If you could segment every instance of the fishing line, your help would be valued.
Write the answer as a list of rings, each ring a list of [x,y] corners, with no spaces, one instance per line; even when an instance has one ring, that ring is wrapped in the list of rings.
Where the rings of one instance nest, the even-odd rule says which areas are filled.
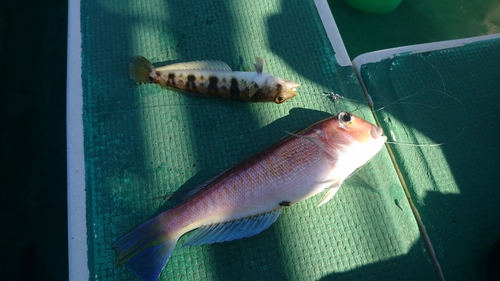
[[[451,142],[457,139],[464,133],[468,119],[467,109],[464,103],[457,98],[447,93],[444,80],[440,72],[433,64],[422,58],[435,72],[440,81],[442,90],[434,89],[429,89],[416,92],[393,101],[389,101],[383,96],[379,95],[378,98],[385,101],[373,101],[370,91],[372,85],[371,81],[374,79],[369,79],[368,87],[362,86],[365,91],[366,100],[358,100],[345,97],[334,92],[323,92],[321,98],[327,98],[331,100],[335,106],[341,103],[342,101],[357,105],[355,109],[349,111],[355,113],[356,110],[364,105],[368,105],[371,109],[376,119],[378,120],[377,113],[384,111],[390,111],[391,107],[404,105],[409,106],[409,110],[415,110],[415,106],[418,106],[432,110],[437,110],[440,108],[453,102],[459,105],[463,114],[463,124],[458,132],[452,137],[444,141],[435,143],[425,143],[421,144],[402,142],[396,141],[396,136],[392,130],[384,134],[392,139],[386,142],[387,144],[394,145],[420,147],[437,147]],[[437,104],[432,104],[428,102],[411,101],[409,100],[417,98],[432,93],[436,93],[442,96],[444,98],[439,100]],[[399,110],[404,110],[404,108],[399,108]],[[377,104],[381,107],[376,108]],[[378,125],[381,126],[380,121]]]
[[[422,147],[435,147],[443,145],[451,142],[458,138],[462,135],[465,130],[466,125],[468,121],[468,116],[466,108],[464,104],[458,99],[442,91],[438,90],[433,90],[452,99],[458,103],[462,107],[464,114],[464,123],[459,132],[452,138],[444,142],[438,143],[419,144],[405,143],[388,141],[385,143],[391,144],[407,146]],[[427,106],[432,109],[436,109],[442,105],[439,105],[435,107],[428,105]]]
[[[411,95],[405,97],[395,102],[395,103],[402,100],[407,99],[413,96],[420,95],[426,92],[431,92],[438,93],[454,101],[459,104],[463,111],[464,120],[460,130],[455,136],[448,140],[443,142],[437,143],[418,144],[410,143],[397,142],[387,141],[386,143],[394,145],[408,146],[419,147],[435,147],[443,145],[451,142],[455,140],[461,136],[465,130],[466,125],[468,121],[468,117],[467,110],[464,103],[460,100],[447,93],[446,86],[443,77],[440,72],[435,65],[425,59],[422,55],[418,57],[429,65],[439,77],[441,84],[442,90],[434,89],[427,90],[421,91]],[[443,105],[444,101],[443,99],[438,105],[434,106],[429,104],[421,103],[414,103],[420,105],[427,107],[431,109],[437,109]],[[383,107],[374,111],[383,110],[386,107]],[[393,103],[387,105],[387,107],[391,106]]]
[[[445,101],[441,100],[439,104],[433,105],[428,103],[418,102],[404,102],[404,101],[414,97],[417,97],[422,94],[426,92],[432,92],[440,94],[447,98],[452,100],[457,103],[461,108],[464,114],[464,118],[463,125],[458,133],[452,138],[442,142],[436,143],[428,143],[422,144],[408,143],[393,141],[387,141],[386,143],[394,145],[410,146],[419,147],[435,147],[440,146],[446,144],[455,140],[461,136],[465,130],[466,125],[468,121],[468,116],[466,108],[464,103],[457,98],[454,97],[444,91],[438,90],[426,90],[403,97],[395,101],[391,102],[375,102],[373,101],[369,102],[373,105],[372,109],[375,114],[378,112],[385,110],[389,110],[390,107],[396,105],[401,105],[420,106],[425,107],[429,109],[436,110],[443,106]],[[329,93],[323,93],[323,95],[327,97],[332,99],[336,104],[341,100],[346,100],[352,102],[359,103],[362,101],[346,98],[333,92]],[[390,130],[391,138],[395,140],[395,135]],[[378,104],[382,104],[382,106],[378,108],[373,107]]]

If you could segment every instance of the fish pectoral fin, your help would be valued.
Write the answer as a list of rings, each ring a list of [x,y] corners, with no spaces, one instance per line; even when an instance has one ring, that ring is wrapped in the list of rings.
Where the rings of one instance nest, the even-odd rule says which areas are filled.
[[[209,244],[230,241],[249,237],[257,234],[268,228],[274,223],[281,213],[282,208],[278,208],[273,211],[258,215],[244,218],[243,219],[231,221],[218,224],[214,224],[201,227],[193,231],[193,232],[188,238],[182,247],[203,244]]]
[[[184,62],[167,65],[162,67],[156,68],[157,71],[165,71],[186,70],[205,70],[228,71],[232,71],[230,67],[224,62],[216,60],[199,60],[201,61]]]
[[[342,184],[343,180],[337,180],[333,185],[329,187],[327,192],[319,204],[318,207],[326,203],[331,200],[340,188],[341,184]]]
[[[240,90],[246,88],[247,84],[247,82],[243,79],[242,79],[238,81],[238,87]]]
[[[252,83],[249,87],[249,97],[252,97],[259,89],[259,85],[257,83],[253,82]]]
[[[263,72],[264,65],[264,61],[263,59],[259,57],[255,57],[256,63],[254,65],[255,72],[260,73],[258,74],[262,74]]]

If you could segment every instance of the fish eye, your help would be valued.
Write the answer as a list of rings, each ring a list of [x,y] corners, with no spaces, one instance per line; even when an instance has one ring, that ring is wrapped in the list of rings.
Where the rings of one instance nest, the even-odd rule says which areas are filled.
[[[279,96],[275,98],[275,103],[279,104],[284,102],[285,101],[284,97],[280,96]]]
[[[352,122],[353,118],[351,114],[346,112],[340,112],[338,115],[338,120],[343,124],[350,124]]]

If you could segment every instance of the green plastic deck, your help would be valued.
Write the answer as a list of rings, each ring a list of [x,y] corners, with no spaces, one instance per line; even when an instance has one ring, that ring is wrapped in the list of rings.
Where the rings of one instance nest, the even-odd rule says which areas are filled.
[[[82,62],[84,139],[85,151],[88,255],[91,280],[139,280],[127,267],[116,265],[112,245],[121,235],[170,205],[162,197],[176,191],[204,181],[225,169],[278,141],[287,134],[340,111],[347,110],[370,121],[374,121],[352,67],[340,67],[335,60],[334,53],[312,1],[202,1],[195,3],[180,1],[82,1]],[[274,225],[260,234],[250,238],[219,244],[176,248],[159,280],[438,280],[388,153],[385,149],[346,182],[338,193],[328,204],[317,209],[321,197],[317,196],[286,209]],[[246,103],[215,99],[202,99],[188,96],[153,85],[136,85],[127,76],[127,63],[133,55],[142,55],[157,63],[213,59],[224,61],[235,70],[242,70],[253,65],[255,55],[266,60],[265,72],[299,82],[298,97],[279,105],[272,103]],[[345,98],[334,101],[323,94],[332,92]]]
[[[497,114],[500,98],[500,39],[477,42],[459,47],[419,53],[406,53],[374,63],[367,63],[360,66],[361,75],[368,92],[372,97],[377,114],[389,141],[423,145],[419,146],[391,145],[412,199],[423,221],[446,280],[488,280],[486,267],[488,256],[494,245],[500,238],[500,194],[498,172],[500,164],[498,140],[500,136],[500,118]]]
[[[500,24],[499,20],[500,8],[498,0],[469,1],[465,0],[442,0],[438,1],[422,0],[403,0],[395,11],[386,14],[378,15],[363,13],[348,6],[345,0],[328,0],[333,15],[350,58],[353,59],[359,55],[378,50],[384,50],[390,48],[448,40],[453,40],[478,36],[500,33]]]

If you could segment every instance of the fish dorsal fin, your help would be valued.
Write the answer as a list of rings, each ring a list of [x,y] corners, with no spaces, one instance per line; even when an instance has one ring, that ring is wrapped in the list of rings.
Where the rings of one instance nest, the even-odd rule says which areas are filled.
[[[173,202],[177,202],[177,203],[186,201],[192,197],[203,189],[209,185],[215,180],[222,175],[227,172],[231,168],[228,168],[219,173],[208,180],[204,182],[191,186],[188,187],[181,190],[178,190],[171,194],[168,194],[164,196],[163,196],[159,198],[163,198],[168,201],[172,200]]]
[[[230,241],[249,237],[257,234],[268,228],[274,223],[281,213],[281,207],[270,212],[233,221],[223,223],[204,226],[197,229],[191,234],[183,245],[183,247],[202,244],[209,244]]]
[[[242,66],[243,71],[246,72],[252,72],[253,71],[250,67],[246,66]]]
[[[178,196],[180,196],[181,200],[181,201],[185,201],[191,198],[192,197],[204,188],[210,184],[219,177],[232,168],[228,168],[214,176],[208,180],[199,184],[190,187],[180,192]]]
[[[340,188],[341,184],[342,184],[344,179],[338,179],[329,187],[327,192],[319,204],[318,207],[326,203],[331,200]]]
[[[262,74],[263,72],[264,65],[264,61],[263,59],[259,57],[255,57],[256,63],[254,64],[255,72],[258,72],[256,73]]]
[[[181,201],[185,201],[192,197],[201,190],[211,183],[215,178],[213,178],[209,180],[188,188],[180,193],[181,197]]]
[[[185,70],[205,70],[228,71],[232,71],[230,67],[224,62],[216,60],[199,60],[201,61],[184,62],[167,65],[162,67],[156,68],[157,71],[164,71]]]

